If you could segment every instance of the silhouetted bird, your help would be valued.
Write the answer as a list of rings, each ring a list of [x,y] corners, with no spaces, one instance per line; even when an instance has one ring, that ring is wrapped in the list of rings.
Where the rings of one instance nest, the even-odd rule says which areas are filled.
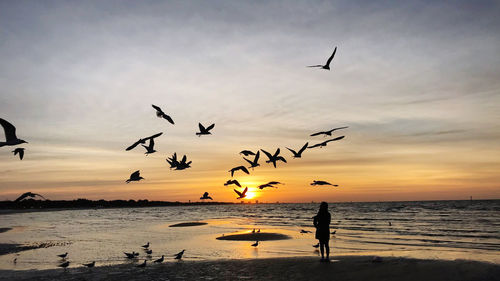
[[[336,46],[332,54],[328,59],[325,65],[312,65],[307,67],[321,67],[321,68],[326,70],[330,70],[330,64],[332,60],[335,55],[337,48]]]
[[[335,141],[343,139],[346,136],[339,136],[341,137],[336,137],[336,138],[325,141],[321,143],[316,144],[308,147],[309,148],[322,147],[327,146],[328,143],[332,141]]]
[[[16,129],[12,124],[5,120],[1,118],[0,119],[0,124],[2,125],[4,132],[6,141],[4,142],[0,142],[0,147],[7,146],[12,146],[24,143],[28,143],[22,139],[18,139],[16,135]]]
[[[180,162],[179,161],[175,169],[176,170],[183,170],[189,168],[191,168],[190,163],[191,165],[192,161],[186,162],[187,161],[187,157],[188,156],[184,155]]]
[[[154,263],[162,263],[164,260],[164,255],[162,255],[162,257],[154,261]]]
[[[244,156],[255,155],[255,153],[251,151],[247,150],[244,150],[242,151],[238,154],[243,154]]]
[[[85,264],[82,265],[85,266],[89,268],[91,268],[95,266],[95,261],[93,261],[93,262]]]
[[[243,158],[243,159],[248,162],[251,166],[248,168],[252,168],[252,169],[256,167],[260,166],[260,164],[258,164],[258,162],[260,155],[260,151],[257,151],[257,154],[255,156],[253,161],[247,160],[249,159]]]
[[[389,226],[392,226],[392,223],[390,221],[388,222]]]
[[[312,134],[309,136],[315,136],[323,134],[326,138],[326,136],[331,136],[334,131],[342,129],[348,128],[348,126],[343,126],[345,127],[340,127],[332,129],[328,131],[323,131]]]
[[[199,198],[202,200],[204,200],[208,199],[213,200],[212,197],[210,197],[208,192],[205,192],[202,197]]]
[[[292,151],[293,157],[294,158],[301,158],[302,153],[304,152],[308,145],[308,142],[306,142],[304,146],[297,152],[294,150],[287,147],[286,147],[291,153]]]
[[[246,192],[248,191],[248,187],[244,187],[246,188],[242,191],[244,192],[241,192],[235,189],[233,189],[238,195],[239,197],[236,199],[241,199],[246,197]]]
[[[257,233],[260,233],[260,229],[258,229]]]
[[[198,132],[195,134],[199,136],[204,135],[209,135],[211,134],[210,130],[212,130],[214,128],[215,124],[213,124],[209,126],[206,129],[200,122],[199,124],[199,128],[200,132]]]
[[[158,133],[149,137],[139,139],[139,140],[134,143],[130,146],[126,148],[126,151],[132,150],[133,149],[140,144],[145,144],[147,140],[153,139],[162,135],[162,132],[161,132],[159,133]]]
[[[252,233],[255,233],[256,232],[255,227],[252,231]]]
[[[224,182],[224,186],[227,186],[233,184],[238,185],[236,186],[241,187],[241,184],[236,180],[228,180],[225,184]]]
[[[266,184],[268,184],[272,185],[283,184],[283,185],[285,184],[277,181],[271,181]]]
[[[278,188],[274,186],[269,184],[262,184],[257,187],[261,190],[267,187]]]
[[[250,246],[257,247],[259,245],[259,241],[256,241],[255,243]]]
[[[17,148],[11,152],[15,153],[14,154],[14,156],[18,154],[19,154],[20,161],[21,160],[22,160],[24,156],[24,152],[25,148]]]
[[[336,234],[336,230],[330,233],[333,235]]]
[[[336,187],[339,185],[335,185],[325,181],[320,181],[322,180],[318,181],[314,180],[313,181],[310,185],[314,186],[318,185],[321,186],[326,185],[330,185]]]
[[[176,254],[174,259],[178,259],[178,260],[182,259],[183,253],[184,255],[185,250],[182,250],[182,251]]]
[[[69,266],[70,262],[69,261],[65,261],[67,262],[64,262],[58,265],[58,267],[61,267],[65,269]]]
[[[138,170],[136,171],[131,174],[129,179],[125,181],[127,182],[125,183],[128,183],[132,181],[139,181],[144,178],[140,176],[140,171]]]
[[[146,249],[149,248],[150,244],[150,242],[147,242],[147,244],[141,246],[141,247]]]
[[[179,165],[179,161],[177,160],[177,156],[175,152],[172,157],[166,159],[166,160],[170,165],[170,169],[175,168]]]
[[[319,246],[319,243],[316,244],[312,246],[315,248],[319,248],[320,244]]]
[[[130,253],[124,252],[124,253],[128,259],[134,259],[140,254],[135,252]]]
[[[149,145],[148,146],[142,145],[146,150],[145,154],[148,155],[157,151],[154,148],[154,140],[152,137],[149,141]]]
[[[66,252],[65,254],[61,254],[57,255],[58,257],[63,258],[63,259],[67,257],[68,253]]]
[[[136,266],[137,267],[142,268],[146,267],[146,260],[144,260],[144,262]]]
[[[148,249],[145,251],[147,255],[151,255],[153,251],[150,249]]]
[[[300,233],[313,233],[310,231],[301,229]]]
[[[267,156],[269,160],[266,161],[266,163],[273,163],[273,165],[276,169],[276,162],[278,161],[282,161],[286,163],[287,161],[281,156],[279,156],[280,151],[279,147],[274,154],[275,155],[272,155],[268,152],[262,149],[260,150]]]
[[[231,177],[233,177],[235,171],[241,170],[242,171],[246,173],[247,174],[249,174],[249,172],[246,167],[242,166],[237,166],[239,167],[235,167],[228,171],[231,173]]]
[[[155,105],[152,105],[152,106],[156,111],[156,113],[157,117],[166,119],[166,120],[172,124],[174,124],[174,122],[171,117],[163,112],[161,108]]]
[[[42,195],[30,192],[25,192],[27,193],[24,193],[15,200],[14,202],[18,202],[28,197],[34,198],[32,197],[38,196],[44,199],[45,200],[47,199],[42,196]]]

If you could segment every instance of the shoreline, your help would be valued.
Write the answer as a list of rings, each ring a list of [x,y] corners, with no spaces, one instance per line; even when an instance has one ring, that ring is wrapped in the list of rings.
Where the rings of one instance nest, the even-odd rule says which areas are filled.
[[[35,270],[0,270],[0,275],[9,280],[121,280],[233,280],[329,280],[333,279],[338,280],[435,280],[500,280],[500,265],[478,261],[460,260],[449,261],[445,260],[431,260],[390,257],[384,257],[381,262],[373,263],[373,256],[333,256],[330,263],[319,262],[319,257],[303,257],[229,260],[193,261],[166,262],[162,264],[148,264],[146,268],[139,268],[135,266],[139,263],[97,267],[89,269],[80,266],[65,270],[61,269]]]

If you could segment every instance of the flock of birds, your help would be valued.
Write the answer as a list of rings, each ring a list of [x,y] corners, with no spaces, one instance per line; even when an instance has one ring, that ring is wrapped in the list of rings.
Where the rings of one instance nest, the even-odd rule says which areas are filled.
[[[71,262],[67,260],[68,256],[68,252],[57,255],[61,260],[60,264],[57,266],[65,269],[69,266]],[[126,259],[134,261],[138,261],[140,253],[133,251],[132,253],[124,252]],[[147,244],[141,246],[146,254],[146,258],[151,258],[153,252],[150,248],[150,242],[147,242]],[[174,255],[173,256],[175,260],[181,260],[184,254],[185,249]],[[159,258],[154,260],[153,263],[159,264],[165,261],[165,255],[163,255]],[[92,268],[96,265],[96,261],[91,261],[93,262],[81,264],[88,268]],[[141,268],[146,267],[147,259],[146,259],[141,263],[135,266]],[[13,262],[16,263],[17,259]]]

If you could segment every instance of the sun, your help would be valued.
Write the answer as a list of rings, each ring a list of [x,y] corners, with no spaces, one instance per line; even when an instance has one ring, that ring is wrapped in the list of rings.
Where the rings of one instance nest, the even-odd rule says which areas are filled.
[[[256,197],[257,195],[255,192],[248,190],[246,194],[245,200],[246,199],[252,199]]]

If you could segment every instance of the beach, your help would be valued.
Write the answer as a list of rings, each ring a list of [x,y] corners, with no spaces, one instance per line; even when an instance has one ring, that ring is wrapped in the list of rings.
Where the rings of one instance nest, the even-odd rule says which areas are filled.
[[[319,262],[319,258],[307,257],[227,260],[205,261],[183,261],[149,265],[145,268],[138,268],[133,264],[125,264],[99,267],[90,269],[79,267],[65,270],[61,269],[17,271],[4,270],[0,271],[3,280],[102,280],[125,280],[129,281],[136,280],[144,281],[149,280],[354,280],[384,280],[388,281],[415,280],[449,280],[457,281],[500,280],[500,265],[474,261],[457,260],[453,261],[408,259],[395,257],[385,258],[380,262],[376,263],[372,262],[373,256],[335,256],[330,263]]]

